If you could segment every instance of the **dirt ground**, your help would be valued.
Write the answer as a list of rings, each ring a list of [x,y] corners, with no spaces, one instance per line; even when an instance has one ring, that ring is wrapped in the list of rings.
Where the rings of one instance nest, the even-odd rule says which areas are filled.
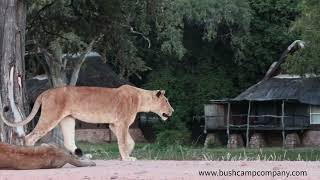
[[[294,171],[306,171],[308,176],[290,176],[290,179],[320,179],[320,162],[274,161],[191,161],[162,161],[140,160],[133,162],[126,162],[114,160],[105,161],[97,160],[97,167],[90,167],[78,168],[68,165],[60,169],[23,170],[0,170],[0,180],[20,180],[27,179],[38,180],[42,179],[61,180],[79,180],[77,179],[88,180],[127,179],[232,179],[254,179],[288,179],[284,176],[276,175],[276,173],[280,173],[286,171],[290,173]],[[224,175],[220,176],[200,176],[198,171],[205,171],[205,170],[218,173],[224,171],[229,171],[229,176]],[[260,171],[269,171],[275,175],[274,178],[270,175],[260,176],[253,176],[253,173],[263,173]],[[250,171],[252,175],[241,176],[242,171]],[[237,172],[240,178],[236,176]]]

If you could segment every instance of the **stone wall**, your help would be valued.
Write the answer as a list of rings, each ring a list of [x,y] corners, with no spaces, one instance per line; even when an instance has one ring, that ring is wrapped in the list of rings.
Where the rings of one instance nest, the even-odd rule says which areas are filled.
[[[264,138],[262,134],[260,133],[254,133],[251,137],[249,143],[249,147],[252,148],[261,148],[266,146],[266,143]]]
[[[314,130],[308,130],[304,132],[302,138],[302,145],[305,146],[320,146],[320,131]]]
[[[80,141],[94,143],[117,142],[115,135],[111,132],[109,128],[103,128],[105,129],[99,128],[101,129],[76,129],[75,134],[75,139],[76,141]],[[135,141],[136,142],[146,142],[146,140],[140,128],[130,128],[129,131],[130,134]],[[51,132],[50,132],[40,139],[42,143],[50,143],[50,140]],[[62,141],[59,145],[63,146],[63,142]]]
[[[114,136],[109,129],[77,129],[76,132],[76,136],[75,134],[76,141],[81,141],[85,142],[96,143],[111,142],[113,138],[114,140],[115,138]],[[111,132],[111,137],[110,135]]]
[[[205,147],[214,146],[218,146],[222,145],[222,144],[217,133],[210,133],[208,134],[207,134],[204,145]]]
[[[285,147],[290,148],[298,147],[301,146],[301,143],[299,135],[296,133],[289,133],[291,134],[287,134],[285,140]]]
[[[93,143],[97,143],[114,142],[116,141],[116,137],[115,136],[110,130],[111,129],[76,129],[76,136],[75,134],[76,141],[81,141]],[[138,128],[131,128],[133,129],[129,129],[129,132],[132,137],[135,141],[136,142],[146,142],[146,141],[140,129]]]
[[[230,148],[239,148],[244,146],[243,138],[242,138],[241,134],[231,134],[228,140],[228,142],[227,147]]]

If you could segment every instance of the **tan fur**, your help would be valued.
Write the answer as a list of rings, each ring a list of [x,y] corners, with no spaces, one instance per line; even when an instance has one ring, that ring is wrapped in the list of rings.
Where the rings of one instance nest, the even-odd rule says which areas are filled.
[[[16,124],[8,122],[4,117],[2,113],[0,113],[6,124],[13,127],[24,125],[31,121],[41,105],[41,115],[37,125],[32,132],[25,137],[26,145],[32,145],[48,132],[60,123],[64,137],[65,147],[73,153],[76,148],[74,137],[75,119],[89,123],[110,123],[109,127],[117,137],[120,154],[123,160],[134,160],[135,158],[129,156],[134,148],[134,142],[128,131],[129,127],[133,122],[138,112],[153,112],[157,114],[165,121],[174,111],[167,99],[164,95],[165,91],[151,91],[142,89],[127,85],[124,85],[118,88],[81,87],[62,87],[48,90],[42,93],[37,99],[30,115],[23,121]],[[165,112],[166,116],[163,115]]]
[[[30,169],[42,169],[59,168],[63,166],[68,163],[78,167],[91,166],[95,166],[95,163],[91,161],[81,161],[67,151],[59,148],[53,145],[44,144],[40,146],[34,147],[26,147],[13,145],[2,143],[0,143],[0,169],[18,169],[23,170]]]

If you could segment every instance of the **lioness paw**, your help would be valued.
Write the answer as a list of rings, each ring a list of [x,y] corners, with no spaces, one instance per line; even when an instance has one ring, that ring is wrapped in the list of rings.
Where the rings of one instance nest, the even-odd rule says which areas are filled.
[[[88,159],[92,159],[93,155],[92,157],[92,154],[84,154],[84,158],[85,157]]]
[[[92,159],[92,155],[90,154],[85,154],[81,156],[80,159],[83,160],[91,160]]]
[[[134,157],[127,157],[122,159],[124,161],[134,161],[138,160]]]
[[[92,161],[89,161],[88,164],[88,166],[96,166],[96,163]]]

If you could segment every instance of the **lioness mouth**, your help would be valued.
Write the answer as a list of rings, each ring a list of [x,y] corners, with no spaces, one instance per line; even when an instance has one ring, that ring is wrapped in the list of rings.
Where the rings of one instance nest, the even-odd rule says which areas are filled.
[[[168,118],[170,117],[168,114],[164,113],[163,112],[162,116]]]

